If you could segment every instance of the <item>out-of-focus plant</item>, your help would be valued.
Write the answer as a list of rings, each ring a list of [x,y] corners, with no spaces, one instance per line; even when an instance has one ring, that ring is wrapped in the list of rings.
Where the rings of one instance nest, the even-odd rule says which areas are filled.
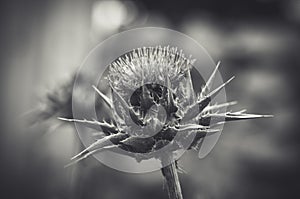
[[[174,138],[179,134],[184,138],[194,136],[192,141],[188,149],[192,149],[199,150],[205,136],[209,136],[219,131],[218,125],[227,121],[231,121],[267,117],[267,115],[246,114],[244,110],[235,112],[221,112],[226,107],[236,104],[236,102],[230,102],[218,104],[212,104],[211,101],[233,78],[211,91],[214,78],[218,69],[219,63],[217,65],[211,76],[200,91],[195,91],[192,78],[191,71],[193,67],[194,60],[185,56],[182,51],[178,51],[177,48],[163,47],[148,47],[133,50],[120,57],[110,64],[107,78],[112,92],[112,97],[108,97],[101,92],[95,85],[93,87],[103,101],[108,107],[110,111],[107,115],[111,118],[105,121],[89,120],[82,118],[58,118],[64,121],[75,122],[97,127],[101,127],[103,136],[72,158],[72,162],[68,166],[78,162],[96,153],[106,150],[110,150],[117,148],[130,152],[137,161],[148,159],[151,152],[158,150],[168,145],[174,145],[176,149],[181,147],[182,143]],[[169,197],[173,199],[183,198],[177,172],[177,161],[173,161],[169,164],[164,166],[161,170],[167,185]],[[152,136],[145,136],[143,132],[155,131],[160,128],[159,132]],[[172,152],[166,153],[164,157],[172,157]],[[141,128],[136,128],[132,127],[132,121]],[[133,93],[128,98],[127,93]],[[163,107],[165,114],[161,113]]]

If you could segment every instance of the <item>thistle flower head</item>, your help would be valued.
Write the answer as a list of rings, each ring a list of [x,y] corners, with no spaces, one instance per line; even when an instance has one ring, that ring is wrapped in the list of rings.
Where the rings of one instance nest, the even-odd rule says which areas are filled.
[[[130,52],[125,54],[110,64],[109,69],[109,79],[111,84],[116,90],[124,92],[125,91],[134,89],[148,83],[156,83],[161,85],[165,85],[168,79],[172,82],[178,82],[184,78],[184,75],[186,75],[192,67],[194,60],[188,59],[185,56],[182,51],[178,51],[177,48],[171,47],[151,47],[145,48],[141,48],[135,49]]]
[[[131,128],[126,131],[134,135],[140,135],[151,132],[156,132],[157,127],[165,126],[166,120],[169,125],[175,125],[185,110],[184,107],[194,99],[192,92],[192,88],[190,76],[190,70],[192,67],[193,60],[186,58],[182,51],[178,52],[176,48],[163,47],[149,47],[136,49],[120,57],[109,66],[109,73],[108,77],[113,93],[115,111],[117,111],[120,119],[115,121],[120,125],[125,124],[125,128]],[[132,128],[132,121],[142,127]],[[138,128],[141,132],[135,132]]]
[[[189,144],[188,148],[198,150],[201,145],[201,141],[203,138],[219,131],[216,127],[222,122],[227,121],[265,117],[264,115],[247,114],[242,111],[234,112],[220,112],[225,107],[236,104],[233,102],[218,104],[211,104],[211,100],[217,95],[232,78],[212,91],[211,88],[213,80],[219,65],[217,65],[211,76],[199,92],[194,89],[191,73],[194,61],[191,57],[187,58],[182,52],[172,47],[146,47],[133,50],[121,56],[109,65],[108,80],[112,93],[112,98],[106,96],[94,86],[93,87],[102,99],[110,108],[112,117],[112,122],[108,123],[104,121],[59,118],[63,120],[83,123],[102,127],[103,132],[105,136],[97,140],[77,155],[72,158],[73,164],[97,152],[114,148],[119,148],[132,153],[135,158],[139,161],[150,157],[145,155],[162,148],[170,144],[175,145],[174,150],[182,147],[182,143],[174,138],[179,135],[183,140],[191,136],[193,138]]]

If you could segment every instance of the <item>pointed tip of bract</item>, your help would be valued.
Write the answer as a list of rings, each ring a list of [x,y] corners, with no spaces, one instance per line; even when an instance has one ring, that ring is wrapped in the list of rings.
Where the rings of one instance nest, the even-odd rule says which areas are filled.
[[[273,115],[260,115],[264,118],[273,118],[275,116]]]
[[[221,61],[218,61],[215,68],[215,71],[218,70],[221,64]]]
[[[109,107],[113,108],[113,103],[111,99],[110,99],[104,94],[94,85],[92,85],[92,87],[98,94],[106,103]]]
[[[236,112],[227,114],[229,117],[233,117],[230,119],[251,119],[266,118],[270,118],[274,116],[272,115],[268,115],[252,114],[244,113],[244,109],[243,111]]]
[[[224,83],[227,84],[232,81],[235,77],[236,76],[233,76]]]
[[[232,102],[228,102],[229,107],[230,106],[238,104],[238,101],[230,101]]]
[[[65,121],[71,121],[72,119],[60,117],[57,117],[58,120]]]
[[[236,77],[234,76],[232,77],[225,82],[217,88],[211,92],[210,92],[208,96],[210,97],[214,97],[215,96],[229,83]]]
[[[211,79],[213,79],[221,64],[221,61],[218,61],[215,67],[215,68],[212,73],[209,79],[213,80]]]
[[[202,96],[202,97],[207,94],[208,91],[209,93],[210,88],[211,90],[212,84],[213,82],[216,74],[221,63],[220,60],[215,67],[209,78],[204,86],[201,91],[200,96]]]

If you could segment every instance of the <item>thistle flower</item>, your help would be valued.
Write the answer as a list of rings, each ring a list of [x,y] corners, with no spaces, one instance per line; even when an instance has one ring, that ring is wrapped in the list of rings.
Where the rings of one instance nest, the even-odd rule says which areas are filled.
[[[227,121],[261,118],[268,115],[247,114],[243,111],[231,112],[220,112],[226,107],[236,104],[236,102],[230,102],[218,104],[211,104],[212,99],[234,78],[231,78],[215,89],[211,90],[212,84],[220,63],[219,62],[210,77],[200,91],[195,90],[192,79],[191,71],[195,61],[190,57],[186,57],[183,52],[173,47],[159,47],[147,47],[135,49],[121,56],[110,64],[107,78],[112,92],[112,98],[108,97],[94,86],[94,89],[110,109],[112,118],[109,122],[105,121],[88,120],[80,118],[71,119],[63,118],[58,118],[65,121],[76,122],[91,125],[100,126],[103,131],[104,137],[96,141],[72,158],[72,161],[68,166],[99,152],[115,148],[119,148],[125,151],[131,152],[132,156],[138,161],[152,157],[151,152],[159,150],[168,145],[172,145],[174,150],[180,149],[183,145],[182,140],[193,137],[188,148],[198,150],[201,146],[201,142],[205,136],[209,136],[219,131],[218,125]],[[174,181],[177,174],[173,169],[177,167],[172,162],[171,166],[162,169],[164,176],[174,178],[169,187],[175,186],[175,196],[169,191],[170,197],[181,198],[180,186],[176,185],[178,178]],[[174,139],[176,136],[180,136],[180,140]]]

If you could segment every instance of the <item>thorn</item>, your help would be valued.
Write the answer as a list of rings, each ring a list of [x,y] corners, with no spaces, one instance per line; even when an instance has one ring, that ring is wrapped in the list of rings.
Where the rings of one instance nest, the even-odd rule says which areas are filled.
[[[224,87],[236,77],[234,76],[232,77],[224,83],[217,88],[215,89],[211,92],[204,98],[201,99],[201,98],[197,100],[197,103],[199,103],[203,102],[209,98],[212,98],[216,96],[222,89]]]
[[[217,71],[219,67],[221,62],[219,61],[216,66],[211,75],[207,81],[201,92],[200,96],[202,97],[206,95],[204,94],[209,91],[211,87]]]
[[[110,108],[113,108],[113,104],[111,99],[110,99],[105,95],[94,85],[92,85],[93,89],[100,95],[100,98],[101,96],[103,100],[107,103]]]
[[[83,156],[75,160],[64,166],[64,168],[67,168],[77,163],[82,160],[83,160],[92,155],[98,152],[102,152],[102,151],[111,149],[116,148],[119,146],[117,145],[112,145],[110,146],[105,147],[98,149],[96,149],[87,153]]]
[[[174,129],[179,131],[190,130],[194,130],[205,129],[209,128],[207,126],[203,126],[198,124],[184,124],[186,125],[181,125],[177,128],[175,127],[171,127],[174,128]]]
[[[230,106],[238,104],[237,103],[237,101],[230,101],[232,102],[221,103],[223,104],[218,104],[210,106],[205,107],[201,113],[198,113],[200,114],[196,117],[200,117],[203,112],[211,111],[214,110],[219,109],[221,108]]]

